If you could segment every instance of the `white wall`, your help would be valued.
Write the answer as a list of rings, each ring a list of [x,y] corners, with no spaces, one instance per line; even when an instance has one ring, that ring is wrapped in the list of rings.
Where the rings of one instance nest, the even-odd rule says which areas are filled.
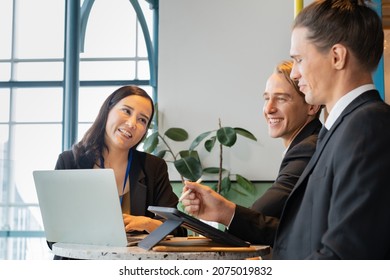
[[[239,137],[237,146],[224,150],[226,167],[253,180],[275,180],[284,148],[281,139],[273,139],[268,136],[267,129],[262,113],[262,96],[266,80],[278,62],[289,57],[291,24],[294,16],[294,1],[278,0],[164,0],[160,2],[159,45],[159,86],[158,101],[161,132],[170,127],[182,127],[188,130],[191,140],[204,131],[218,128],[218,118],[222,119],[222,125],[249,129],[258,139],[258,143]],[[217,161],[216,151],[210,155],[206,150],[203,154],[208,165],[216,165]],[[171,179],[175,180],[179,178],[171,169]],[[188,148],[190,141],[176,149]]]

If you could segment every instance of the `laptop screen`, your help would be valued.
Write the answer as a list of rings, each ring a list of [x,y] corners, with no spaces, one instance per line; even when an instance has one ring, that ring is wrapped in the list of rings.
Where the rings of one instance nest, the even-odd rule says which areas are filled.
[[[115,246],[127,246],[127,241],[114,173],[112,169],[81,169],[77,170],[44,170],[34,171],[33,175],[47,241],[54,242]]]

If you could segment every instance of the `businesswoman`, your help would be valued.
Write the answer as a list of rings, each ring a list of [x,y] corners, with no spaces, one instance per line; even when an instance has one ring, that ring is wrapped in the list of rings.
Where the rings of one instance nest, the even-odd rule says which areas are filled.
[[[178,199],[174,193],[168,177],[167,166],[164,160],[136,149],[139,144],[143,139],[147,132],[154,113],[153,101],[145,91],[135,86],[123,86],[112,93],[104,102],[95,121],[79,142],[73,146],[71,150],[65,151],[59,155],[55,169],[89,169],[110,168],[114,170],[123,216],[126,232],[137,231],[150,233],[162,224],[161,220],[157,219],[153,213],[147,211],[147,207],[151,205],[169,207],[177,207]],[[186,229],[178,228],[173,234],[180,236],[186,235]]]

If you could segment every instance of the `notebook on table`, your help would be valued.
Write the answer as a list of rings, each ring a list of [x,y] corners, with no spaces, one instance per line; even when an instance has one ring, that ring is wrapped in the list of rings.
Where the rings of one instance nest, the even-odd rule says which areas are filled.
[[[45,233],[47,241],[53,242],[113,246],[125,246],[136,245],[138,241],[143,239],[146,235],[138,236],[127,236],[124,225],[122,215],[114,173],[112,169],[80,169],[78,170],[42,170],[34,171],[33,175]]]

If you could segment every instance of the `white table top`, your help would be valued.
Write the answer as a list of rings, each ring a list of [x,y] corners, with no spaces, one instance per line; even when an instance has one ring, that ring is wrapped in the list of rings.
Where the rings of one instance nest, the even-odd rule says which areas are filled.
[[[89,245],[56,243],[52,245],[52,250],[55,255],[64,257],[77,259],[108,260],[195,260],[224,259],[231,260],[251,258],[264,256],[270,253],[270,247],[261,245],[251,245],[253,251],[216,251],[212,252],[208,251],[174,252],[157,252],[153,250],[146,250],[137,246],[125,247],[116,247]]]

